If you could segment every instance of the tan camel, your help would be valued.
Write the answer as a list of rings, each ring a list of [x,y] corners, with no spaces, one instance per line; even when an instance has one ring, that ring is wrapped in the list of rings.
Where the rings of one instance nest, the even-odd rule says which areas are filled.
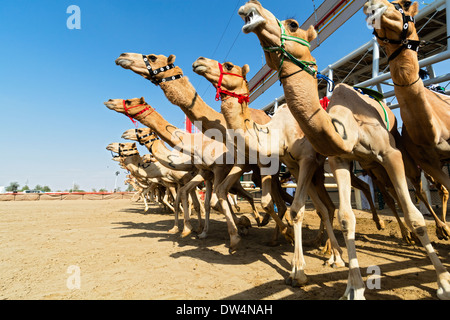
[[[155,185],[161,192],[161,188],[162,189],[164,196],[159,199],[163,206],[169,210],[174,213],[175,210],[171,202],[172,202],[173,197],[172,193],[176,193],[176,185],[172,185],[157,178],[150,178],[147,176],[142,176],[139,171],[130,172],[126,166],[124,162],[125,157],[116,155],[111,159],[114,161],[119,162],[119,165],[130,173],[139,184],[143,188],[152,189]],[[114,152],[111,150],[119,150],[119,143],[113,143],[106,147],[108,151]],[[149,162],[145,154],[142,158],[143,163],[147,163]],[[144,197],[145,211],[149,210],[148,204]]]
[[[421,44],[415,28],[413,17],[418,13],[418,3],[403,0],[390,3],[383,0],[372,0],[365,3],[364,11],[367,15],[367,22],[374,27],[378,42],[386,49],[396,96],[400,107],[400,111],[403,122],[402,135],[403,146],[417,164],[434,180],[449,190],[450,186],[450,177],[441,170],[442,166],[450,161],[450,97],[435,92],[425,88],[419,74],[419,66],[417,52]],[[432,212],[436,223],[438,238],[450,239],[450,228],[446,223],[446,208],[442,209],[442,221]],[[446,204],[445,190],[443,202]]]
[[[184,171],[179,171],[171,170],[158,163],[156,159],[148,163],[144,163],[136,147],[136,143],[112,143],[106,148],[111,151],[118,153],[127,169],[136,176],[142,177],[145,179],[158,179],[158,182],[163,184],[172,192],[172,196],[176,199],[176,193],[180,187],[192,179],[194,174]],[[193,190],[190,194],[190,198],[198,215],[199,230],[203,229],[201,216],[204,211],[203,205],[199,201],[197,193]],[[170,232],[174,233],[178,231],[178,210],[175,208],[175,225]],[[184,209],[187,210],[190,216],[190,203],[188,203]]]
[[[160,137],[172,147],[183,152],[168,152],[161,141],[153,141],[152,145],[147,145],[153,153],[160,156],[158,160],[164,165],[177,170],[183,169],[189,171],[198,170],[198,173],[181,190],[180,198],[193,189],[205,180],[207,189],[205,200],[205,230],[199,235],[202,238],[206,237],[209,229],[209,216],[211,207],[217,207],[216,203],[217,199],[212,192],[225,176],[232,166],[225,162],[228,152],[224,144],[209,138],[201,133],[191,134],[177,128],[169,123],[153,108],[146,103],[144,98],[126,100],[110,100],[104,103],[108,108],[135,118],[143,124],[157,132]],[[259,226],[266,224],[268,220],[265,220],[261,217],[256,209],[252,196],[242,188],[240,181],[230,187],[229,191],[233,193],[238,193],[250,203],[252,208],[252,213]],[[239,225],[241,232],[246,233],[246,231],[251,225],[247,217],[243,216],[237,218],[233,213],[233,218]],[[190,231],[190,224],[185,222],[185,228],[182,235],[188,235]],[[133,134],[127,136],[133,138]],[[194,157],[189,160],[189,156]],[[212,183],[209,182],[213,179]]]
[[[408,226],[420,240],[436,270],[438,281],[438,298],[450,298],[450,275],[442,264],[432,246],[428,236],[424,218],[414,205],[409,195],[401,153],[395,146],[394,140],[385,121],[389,116],[391,126],[395,119],[392,113],[370,97],[361,94],[352,88],[342,84],[336,86],[327,111],[322,108],[319,101],[317,82],[317,67],[309,49],[309,43],[318,35],[312,25],[306,32],[299,28],[298,22],[292,19],[281,22],[257,1],[251,0],[239,9],[239,14],[245,22],[243,29],[245,33],[255,32],[265,52],[266,61],[271,68],[277,70],[282,84],[288,106],[308,139],[318,152],[329,157],[329,162],[338,185],[340,203],[338,213],[338,218],[345,238],[349,261],[349,274],[348,283],[343,298],[350,299],[364,299],[364,283],[362,279],[356,254],[355,241],[355,228],[356,220],[351,206],[350,179],[350,163],[354,160],[359,161],[363,168],[385,169],[393,184]]]
[[[161,184],[161,181],[156,178],[149,178],[141,176],[135,172],[130,172],[126,167],[124,163],[124,158],[117,156],[113,156],[112,160],[118,162],[121,167],[129,172],[130,179],[135,179],[133,180],[137,183],[136,187],[143,190],[143,192],[137,195],[139,197],[143,196],[143,199],[145,207],[146,212],[149,208],[146,195],[156,189],[159,190],[158,193],[162,192],[164,194],[164,198],[159,195],[158,201],[166,208],[173,212],[175,211],[173,207],[170,202],[171,196],[169,188],[167,188]],[[143,162],[145,163],[149,162],[142,157]],[[106,148],[111,151],[112,146]],[[132,199],[132,200],[136,197],[136,194]],[[136,201],[140,200],[138,198]]]
[[[184,192],[188,193],[193,189],[203,182],[205,182],[206,189],[205,202],[205,227],[199,238],[206,238],[209,228],[209,223],[211,196],[214,187],[227,173],[231,169],[231,165],[223,165],[222,157],[226,156],[223,144],[212,139],[207,138],[201,134],[203,141],[194,140],[196,145],[188,152],[194,154],[194,158],[188,155],[174,150],[169,150],[162,141],[158,139],[152,128],[130,129],[123,133],[122,138],[137,141],[146,147],[156,158],[160,163],[169,168],[176,170],[185,170],[190,171],[198,169],[199,173],[188,183],[180,189],[180,193]],[[256,214],[255,218],[258,223],[261,219],[256,209],[252,195],[246,191],[238,180],[229,192],[237,194],[247,200]],[[157,128],[157,126],[151,124],[151,119],[141,119],[141,123],[147,123],[153,127]],[[249,222],[241,221],[240,226],[249,226]],[[201,148],[202,152],[198,152],[198,150],[195,146]],[[184,233],[189,232],[186,228],[186,221]],[[187,145],[182,147],[186,149]],[[214,202],[213,207],[217,204]]]
[[[326,227],[327,233],[331,242],[332,254],[328,265],[345,266],[340,254],[341,250],[334,235],[330,219],[334,214],[334,206],[325,188],[323,182],[316,185],[313,176],[316,172],[323,175],[323,166],[326,158],[317,154],[292,116],[286,104],[281,105],[268,124],[258,125],[251,120],[247,99],[240,99],[249,95],[246,75],[249,71],[249,66],[240,67],[228,62],[221,64],[214,60],[201,57],[193,63],[194,71],[203,76],[220,92],[222,101],[221,109],[227,123],[227,127],[241,134],[240,140],[245,142],[250,155],[256,155],[254,161],[259,161],[259,165],[263,166],[268,164],[261,162],[260,153],[265,157],[276,156],[287,166],[289,172],[293,174],[297,182],[297,187],[293,203],[290,208],[291,219],[294,223],[295,243],[294,255],[292,263],[292,271],[286,282],[301,285],[306,282],[306,278],[301,267],[305,264],[302,247],[302,218],[303,212],[298,212],[305,204],[307,194],[310,196]],[[261,202],[266,203],[268,208],[274,208],[270,193],[271,187],[270,182],[262,184],[262,195]],[[262,180],[266,182],[271,176],[267,177],[262,174]],[[327,199],[328,207],[320,199]],[[280,228],[287,229],[280,220]]]
[[[123,53],[116,60],[116,64],[126,69],[129,69],[160,86],[168,100],[173,104],[178,106],[188,117],[193,123],[201,126],[200,130],[208,135],[217,130],[222,138],[227,136],[227,131],[226,122],[222,114],[214,110],[203,101],[187,78],[183,76],[181,68],[174,65],[175,59],[174,55],[168,56],[151,54],[149,55],[144,55],[133,53]],[[283,215],[286,210],[285,202],[292,203],[293,198],[282,189],[278,176],[273,180],[273,195],[280,215]],[[249,171],[253,171],[252,179],[259,188],[261,185],[261,179],[259,175],[260,168],[256,165],[241,164],[232,168],[235,175]],[[250,109],[252,119],[259,124],[263,124],[270,121],[270,117],[261,110]],[[217,194],[221,195],[222,203],[225,205],[229,188],[235,183],[225,179],[217,190]],[[227,221],[232,224],[231,217],[226,215]],[[229,225],[232,232],[236,231],[234,227]],[[290,239],[289,231],[285,236]],[[267,213],[264,220],[267,221]]]

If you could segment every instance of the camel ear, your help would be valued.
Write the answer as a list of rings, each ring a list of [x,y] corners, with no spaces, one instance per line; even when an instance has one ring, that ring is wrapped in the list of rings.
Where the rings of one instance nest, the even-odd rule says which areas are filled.
[[[168,64],[171,64],[175,62],[176,56],[174,55],[170,55],[168,58]]]
[[[250,68],[248,64],[245,64],[242,68],[242,75],[245,77],[248,73],[250,70]]]
[[[418,2],[414,2],[410,7],[408,11],[407,9],[409,15],[413,17],[417,14],[419,10],[419,6]]]
[[[136,143],[132,143],[132,147],[133,149],[136,148]]]
[[[314,27],[315,26],[311,25],[306,32],[307,34],[306,38],[308,39],[305,39],[309,42],[310,42],[316,38],[317,36],[317,32]]]
[[[141,97],[140,100],[140,104],[145,104],[145,101],[144,97]]]

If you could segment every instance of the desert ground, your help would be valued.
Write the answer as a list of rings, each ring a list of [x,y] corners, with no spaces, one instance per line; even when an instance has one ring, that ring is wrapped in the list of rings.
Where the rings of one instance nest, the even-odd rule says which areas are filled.
[[[224,217],[216,212],[211,215],[211,230],[208,239],[197,239],[194,234],[185,238],[167,232],[174,224],[173,214],[165,211],[157,204],[153,204],[148,212],[144,212],[144,203],[127,200],[64,200],[60,201],[12,201],[0,203],[0,299],[25,300],[35,299],[66,300],[116,299],[183,300],[217,300],[222,299],[245,300],[337,300],[345,290],[348,273],[347,267],[335,269],[323,265],[327,258],[318,247],[305,247],[306,271],[309,280],[306,286],[294,288],[286,285],[284,279],[289,275],[293,246],[280,237],[276,247],[266,245],[273,234],[274,222],[258,229],[246,203],[241,201],[241,214],[247,215],[254,225],[242,240],[240,250],[231,256],[228,251],[229,238]],[[397,223],[387,210],[379,211],[386,224],[385,230],[377,230],[368,212],[356,210],[357,224],[356,245],[363,279],[372,285],[364,291],[367,300],[436,299],[436,274],[422,247],[403,244]],[[434,221],[426,217],[429,233],[435,248],[446,267],[450,270],[450,242],[436,239]],[[308,208],[303,225],[305,241],[316,234],[319,224],[316,212]],[[336,220],[335,232],[343,251],[344,260],[348,263],[344,240]],[[381,277],[377,281],[372,272],[378,268]],[[198,225],[194,215],[192,224]]]

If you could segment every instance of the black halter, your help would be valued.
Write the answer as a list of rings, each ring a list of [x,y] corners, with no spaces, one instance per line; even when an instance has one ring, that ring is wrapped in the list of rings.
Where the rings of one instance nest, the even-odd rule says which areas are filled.
[[[166,71],[175,68],[174,64],[170,64],[164,67],[159,68],[155,70],[153,70],[148,60],[147,56],[143,55],[142,55],[144,62],[146,65],[147,70],[149,71],[149,75],[150,79],[149,79],[153,84],[158,85],[161,83],[178,79],[183,78],[183,74],[181,74],[169,77],[164,78],[160,80],[155,79],[155,76],[160,73],[164,71]]]
[[[137,151],[137,149],[136,148],[124,149],[121,148],[119,144],[119,146],[118,153],[119,157],[127,157],[138,154]],[[136,152],[130,154],[126,154],[125,156],[124,152],[127,151],[136,151]]]
[[[143,141],[144,139],[152,135],[154,133],[150,133],[145,135],[141,137],[139,136],[138,131],[139,130],[135,129],[135,133],[138,143],[143,146],[146,146],[147,144],[152,142],[158,140],[158,138],[154,138],[148,141]]]
[[[394,40],[380,37],[377,33],[375,29],[374,29],[373,33],[377,38],[385,43],[396,44],[402,45],[388,57],[388,62],[394,59],[405,49],[409,49],[418,52],[419,48],[423,45],[421,41],[417,40],[413,40],[407,39],[407,36],[409,28],[409,22],[415,23],[414,17],[405,15],[404,11],[398,3],[393,3],[394,7],[402,14],[403,20],[403,26],[402,31],[400,36],[400,40]]]

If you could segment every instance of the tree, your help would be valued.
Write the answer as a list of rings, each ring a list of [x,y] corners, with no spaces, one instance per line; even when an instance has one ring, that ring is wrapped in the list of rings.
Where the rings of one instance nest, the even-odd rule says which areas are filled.
[[[20,186],[18,182],[11,182],[9,186],[8,187],[7,186],[5,190],[9,192],[17,193]]]
[[[131,184],[128,184],[126,191],[129,192],[135,191],[135,190]]]
[[[21,190],[23,192],[29,190],[31,189],[27,186],[29,185],[25,185]]]

